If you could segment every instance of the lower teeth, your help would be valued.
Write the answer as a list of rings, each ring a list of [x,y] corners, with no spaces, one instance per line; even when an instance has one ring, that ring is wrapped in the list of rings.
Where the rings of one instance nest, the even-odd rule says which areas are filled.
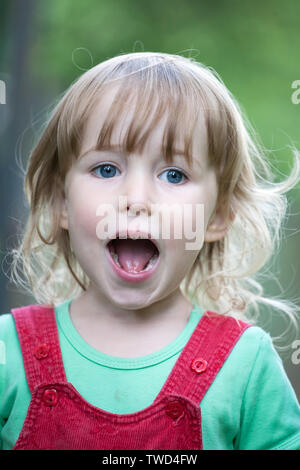
[[[149,261],[147,265],[143,270],[139,271],[133,270],[135,269],[128,270],[128,272],[135,273],[147,271],[151,269],[155,263],[158,257],[158,254],[154,254]],[[122,269],[123,269],[119,262],[118,257],[119,256],[115,253],[111,252],[111,255],[117,265]]]
[[[155,264],[158,257],[158,254],[154,254],[151,258],[149,262],[148,263],[147,267],[142,270],[143,271],[147,271],[151,269],[154,265]]]

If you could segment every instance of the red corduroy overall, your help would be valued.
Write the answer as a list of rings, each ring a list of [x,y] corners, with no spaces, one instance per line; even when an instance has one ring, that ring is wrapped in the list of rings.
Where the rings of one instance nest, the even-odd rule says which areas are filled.
[[[16,450],[67,450],[71,449],[82,450],[202,450],[201,412],[199,404],[240,336],[251,325],[208,311],[203,315],[158,395],[150,406],[140,411],[131,414],[121,415],[108,412],[92,405],[86,401],[66,378],[60,347],[54,309],[45,305],[32,305],[12,310],[21,347],[27,380],[32,397],[24,424],[14,448]]]

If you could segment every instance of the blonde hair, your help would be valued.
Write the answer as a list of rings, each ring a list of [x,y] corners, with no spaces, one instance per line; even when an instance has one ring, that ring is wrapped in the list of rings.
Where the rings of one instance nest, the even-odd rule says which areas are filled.
[[[72,164],[79,156],[85,123],[95,105],[111,84],[121,84],[104,123],[99,132],[96,148],[109,147],[112,131],[128,103],[135,102],[135,114],[120,145],[129,152],[142,149],[149,135],[164,115],[168,116],[162,144],[162,156],[168,162],[172,160],[173,149],[178,132],[184,131],[185,153],[188,163],[191,158],[191,148],[195,125],[201,112],[204,116],[208,141],[209,163],[216,169],[219,189],[217,205],[228,216],[234,212],[235,217],[224,239],[214,242],[205,242],[191,270],[180,286],[185,296],[205,308],[242,318],[257,318],[260,303],[283,311],[293,320],[296,307],[291,302],[264,297],[259,273],[270,259],[280,240],[282,223],[286,214],[287,200],[284,194],[300,180],[299,153],[294,149],[294,165],[290,176],[280,183],[276,183],[262,146],[256,141],[254,132],[235,99],[214,70],[190,58],[170,54],[145,52],[126,54],[109,59],[91,68],[72,84],[55,107],[38,142],[30,155],[25,178],[25,192],[30,210],[23,238],[17,249],[13,250],[12,280],[32,293],[37,301],[53,305],[78,294],[87,288],[89,280],[75,258],[70,246],[68,232],[59,226],[60,198],[63,194],[65,176]],[[19,274],[20,267],[23,279]]]

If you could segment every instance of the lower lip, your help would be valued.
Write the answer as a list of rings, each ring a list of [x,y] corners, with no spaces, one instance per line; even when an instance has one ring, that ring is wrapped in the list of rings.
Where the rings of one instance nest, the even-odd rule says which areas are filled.
[[[159,254],[156,262],[152,268],[146,271],[141,272],[137,273],[130,273],[122,269],[117,265],[115,263],[111,255],[108,247],[106,245],[106,254],[112,267],[114,271],[122,280],[133,283],[140,282],[144,281],[151,277],[156,270],[158,266],[160,258]]]

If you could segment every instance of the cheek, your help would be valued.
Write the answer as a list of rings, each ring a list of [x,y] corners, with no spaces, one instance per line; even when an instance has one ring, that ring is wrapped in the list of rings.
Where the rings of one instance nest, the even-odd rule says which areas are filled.
[[[172,208],[166,218],[166,223],[165,225],[170,227],[170,233],[171,235],[170,240],[174,246],[184,245],[189,250],[197,250],[201,249],[204,240],[204,236],[207,219],[209,215],[210,209],[206,209],[205,204],[201,202],[195,202],[201,200],[201,198],[197,198],[193,203],[189,202],[178,205],[175,211]]]
[[[202,203],[197,208],[195,204],[187,204],[181,206],[180,210],[175,211],[171,209],[168,213],[164,223],[162,225],[162,236],[166,250],[166,255],[171,263],[174,263],[174,268],[187,269],[193,264],[203,244],[204,238],[204,208]]]
[[[82,235],[84,234],[91,237],[95,237],[96,233],[96,227],[99,217],[97,217],[97,203],[93,197],[89,192],[81,190],[82,191],[74,191],[69,200],[68,206],[69,226],[70,231],[73,235],[78,234]]]

